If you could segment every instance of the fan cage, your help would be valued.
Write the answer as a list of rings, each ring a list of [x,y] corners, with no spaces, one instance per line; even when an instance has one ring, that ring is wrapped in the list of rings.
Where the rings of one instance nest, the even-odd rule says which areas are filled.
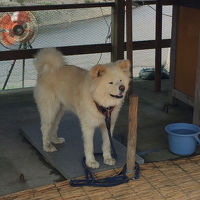
[[[12,12],[0,13],[0,38],[0,42],[5,48],[12,49],[19,49],[23,48],[25,49],[31,46],[35,39],[38,31],[38,25],[37,20],[33,13],[29,11],[23,11],[17,12],[19,11],[15,12]]]

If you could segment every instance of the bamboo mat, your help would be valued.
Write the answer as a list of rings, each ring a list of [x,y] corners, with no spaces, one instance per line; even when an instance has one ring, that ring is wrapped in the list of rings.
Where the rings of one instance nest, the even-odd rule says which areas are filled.
[[[71,200],[94,200],[92,199],[99,200],[126,199],[135,200],[139,199],[146,200],[174,199],[181,200],[189,199],[196,200],[200,200],[200,155],[192,157],[181,159],[173,161],[155,162],[141,165],[141,177],[137,180],[132,180],[127,183],[118,186],[105,188],[83,187],[73,187],[69,186],[68,181],[61,182],[49,185],[27,190],[5,196],[0,198],[0,200],[64,200],[62,199]],[[110,176],[117,173],[117,172],[113,170],[102,172],[96,174],[96,178],[102,178]]]

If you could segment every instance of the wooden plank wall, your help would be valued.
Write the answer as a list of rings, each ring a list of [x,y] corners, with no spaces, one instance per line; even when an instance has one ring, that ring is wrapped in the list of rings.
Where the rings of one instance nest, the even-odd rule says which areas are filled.
[[[195,90],[196,72],[197,68],[198,52],[198,45],[200,29],[200,10],[191,8],[184,7],[180,7],[179,9],[177,29],[176,59],[175,80],[175,89],[182,92],[187,95],[193,97],[194,97]]]

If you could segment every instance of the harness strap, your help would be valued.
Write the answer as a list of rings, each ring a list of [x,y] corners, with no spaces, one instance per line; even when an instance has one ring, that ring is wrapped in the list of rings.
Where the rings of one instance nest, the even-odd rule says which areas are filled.
[[[99,112],[105,116],[105,117],[109,114],[111,117],[111,114],[115,106],[106,107],[100,106],[95,100],[94,102]]]
[[[84,169],[86,178],[81,180],[71,180],[69,183],[70,185],[75,187],[84,186],[103,187],[109,187],[119,185],[123,183],[127,183],[129,181],[129,177],[126,174],[126,165],[124,165],[122,172],[118,175],[98,180],[95,180],[94,176],[92,172],[85,162],[86,158],[84,157],[82,161],[82,165]],[[111,114],[114,108],[115,107],[109,107],[107,108],[100,106],[95,102],[96,105],[98,110],[105,116],[105,121],[108,132],[108,134],[112,150],[112,155],[116,160],[117,158],[117,154],[114,147],[112,140],[110,129],[111,121]],[[139,164],[135,162],[135,174],[133,178],[134,179],[138,179],[140,174],[140,171]],[[103,155],[103,153],[96,153],[94,154],[95,156],[99,155]]]
[[[86,186],[99,187],[109,187],[116,186],[121,184],[126,183],[130,180],[128,176],[126,174],[126,165],[124,165],[124,166],[121,173],[120,174],[115,176],[109,177],[102,179],[95,180],[94,176],[90,169],[87,166],[85,162],[85,156],[82,161],[82,164],[84,168],[85,172],[85,179],[77,180],[70,180],[69,184],[74,187]],[[139,178],[140,172],[140,168],[138,163],[135,163],[135,174],[133,178],[133,180],[135,180]],[[100,155],[102,155],[102,153],[96,153],[95,156]]]
[[[110,142],[113,155],[112,155],[116,160],[117,158],[117,154],[113,144],[112,139],[110,128],[111,122],[111,116],[109,112],[107,112],[105,119],[106,126],[108,131],[109,140]]]

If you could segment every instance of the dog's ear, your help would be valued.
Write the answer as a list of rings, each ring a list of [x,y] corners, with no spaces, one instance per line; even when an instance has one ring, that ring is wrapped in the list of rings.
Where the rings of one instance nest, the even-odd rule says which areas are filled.
[[[105,66],[101,65],[97,65],[93,67],[90,72],[91,76],[93,79],[103,76],[105,74],[106,70]]]
[[[120,60],[116,62],[116,63],[120,69],[128,75],[130,75],[130,70],[131,64],[129,60]]]

